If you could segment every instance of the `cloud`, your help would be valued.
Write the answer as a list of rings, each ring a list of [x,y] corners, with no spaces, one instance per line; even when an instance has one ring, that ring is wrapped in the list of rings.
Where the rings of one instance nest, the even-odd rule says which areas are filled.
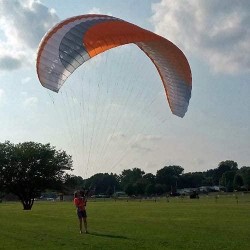
[[[0,106],[2,106],[5,102],[5,91],[2,89],[0,89]]]
[[[28,97],[30,98],[26,98],[23,103],[24,107],[35,107],[36,106],[38,102],[38,98],[36,97]]]
[[[131,149],[136,150],[138,151],[136,152],[146,153],[151,152],[154,150],[151,148],[140,144],[140,143],[136,143],[132,145],[131,148]]]
[[[0,70],[14,70],[26,65],[29,65],[34,62],[36,51],[40,41],[49,28],[59,21],[59,19],[53,9],[50,9],[37,0],[22,0],[10,1],[0,0]]]
[[[26,77],[22,79],[21,82],[23,84],[25,84],[31,81],[31,77]]]
[[[20,68],[21,64],[22,66],[22,61],[21,59],[23,58],[16,58],[12,56],[7,55],[3,55],[2,58],[0,55],[0,69],[4,70],[8,70],[10,71]]]
[[[141,143],[150,142],[156,142],[161,140],[162,138],[161,136],[149,134],[145,135],[141,134],[138,134],[136,137],[136,141],[140,141]]]
[[[130,143],[131,145],[131,149],[136,150],[139,152],[153,152],[158,145],[162,139],[161,137],[157,135],[153,135],[149,134],[147,135],[139,134],[134,138],[132,139]]]
[[[158,3],[152,4],[153,15],[151,20],[155,27],[155,32],[165,37],[173,42],[184,51],[190,53],[194,53],[205,60],[211,67],[214,72],[233,73],[250,72],[250,59],[249,55],[250,47],[250,2],[247,0],[233,1],[235,0],[212,0],[208,1],[192,0],[175,1],[169,0],[162,0]]]
[[[103,14],[107,15],[112,16],[112,13],[110,12],[106,12],[106,13],[99,8],[98,7],[94,7],[92,8],[87,12],[90,14]]]
[[[118,142],[123,141],[127,139],[127,137],[124,133],[120,132],[117,132],[113,134],[108,137],[108,140],[112,140],[114,142],[120,141]]]
[[[94,7],[87,12],[90,14],[102,14],[101,10],[99,9],[101,8]]]

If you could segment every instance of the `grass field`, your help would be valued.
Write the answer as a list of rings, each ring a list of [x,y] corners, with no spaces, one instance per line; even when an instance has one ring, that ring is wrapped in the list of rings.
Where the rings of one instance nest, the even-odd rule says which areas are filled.
[[[70,202],[36,202],[31,211],[23,211],[21,203],[9,202],[0,204],[0,249],[116,249],[120,250],[141,249],[206,249],[213,250],[225,249],[250,250],[250,195],[239,195],[238,203],[234,195],[223,195],[217,199],[213,196],[203,196],[198,200],[191,200],[187,198],[171,198],[168,203],[165,198],[155,202],[151,200],[116,201],[89,201],[87,207],[89,228],[90,234],[79,234],[78,225],[74,205]]]

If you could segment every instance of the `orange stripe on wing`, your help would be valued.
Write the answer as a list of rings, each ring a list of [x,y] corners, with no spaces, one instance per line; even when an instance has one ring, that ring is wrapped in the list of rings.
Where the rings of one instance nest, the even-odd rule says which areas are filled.
[[[118,46],[126,44],[140,42],[149,41],[153,41],[159,39],[158,36],[149,31],[143,29],[137,26],[124,21],[105,21],[105,22],[98,24],[92,27],[86,32],[83,38],[83,42],[87,51],[91,58],[105,51]]]

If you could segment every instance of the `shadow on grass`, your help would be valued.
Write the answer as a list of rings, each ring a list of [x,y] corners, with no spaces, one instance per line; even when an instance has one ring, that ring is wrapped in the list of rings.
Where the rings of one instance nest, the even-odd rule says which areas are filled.
[[[105,233],[93,232],[89,232],[88,234],[90,235],[102,237],[114,238],[121,239],[128,239],[128,237],[118,235],[114,235]]]

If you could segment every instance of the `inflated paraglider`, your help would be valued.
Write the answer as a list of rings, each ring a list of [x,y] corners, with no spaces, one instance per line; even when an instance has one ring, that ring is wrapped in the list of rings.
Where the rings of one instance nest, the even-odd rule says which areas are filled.
[[[123,45],[132,43],[136,45],[149,57],[156,68],[162,81],[169,104],[172,113],[182,118],[186,113],[191,95],[192,83],[191,71],[187,59],[179,48],[166,39],[149,31],[130,23],[115,17],[104,15],[90,14],[88,15],[83,15],[70,18],[61,22],[51,29],[44,37],[39,47],[37,58],[37,73],[40,81],[43,86],[57,93],[66,80],[77,68],[90,59],[99,54],[110,49]]]

